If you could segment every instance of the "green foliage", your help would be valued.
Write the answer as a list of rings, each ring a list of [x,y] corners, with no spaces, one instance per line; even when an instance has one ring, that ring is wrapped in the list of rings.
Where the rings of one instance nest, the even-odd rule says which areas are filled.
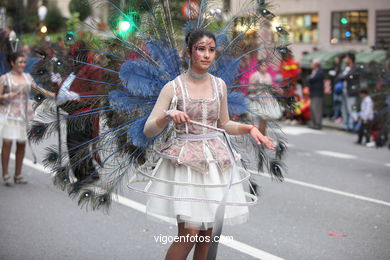
[[[34,10],[28,10],[25,16],[24,15],[24,19],[22,22],[22,31],[25,32],[31,32],[36,31],[39,23],[39,19],[36,11],[35,13]]]
[[[73,13],[72,12],[72,17],[66,21],[66,30],[69,31],[76,31],[78,29],[80,20],[79,19],[79,13],[77,12]]]
[[[38,33],[26,33],[28,34],[23,34],[23,37],[21,37],[22,43],[22,45],[26,45],[33,46],[39,45],[42,41],[43,40],[39,35]],[[59,32],[55,33],[51,33],[53,34],[47,33],[49,34],[45,34],[45,36],[49,36],[52,40],[54,42],[56,42],[56,38],[57,40],[59,37],[63,38],[64,32]]]
[[[48,10],[45,20],[45,24],[48,28],[49,32],[57,32],[63,29],[65,25],[65,20],[64,16],[63,18],[59,9],[55,4],[50,4]]]
[[[71,0],[69,4],[69,10],[71,13],[75,13],[75,12],[79,13],[79,17],[80,21],[84,21],[87,17],[91,15],[91,7],[88,1],[89,0]]]

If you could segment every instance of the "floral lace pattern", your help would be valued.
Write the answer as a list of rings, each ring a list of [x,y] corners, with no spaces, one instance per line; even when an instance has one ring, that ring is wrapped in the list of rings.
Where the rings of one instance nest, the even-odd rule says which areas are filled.
[[[206,144],[212,152],[214,159],[222,172],[232,165],[229,155],[229,151],[223,140],[219,136],[211,139],[193,141],[174,138],[169,142],[157,148],[156,151],[163,157],[168,158],[178,164],[186,165],[199,172],[207,174],[209,162],[205,150]],[[188,95],[184,81],[184,77],[180,76],[173,81],[176,97],[174,98],[177,103],[177,109],[186,112],[192,120],[210,125],[216,127],[219,118],[220,104],[222,98],[221,81],[214,76],[210,75],[212,77],[213,99],[191,99]],[[177,125],[175,131],[179,134],[192,134],[196,135],[209,133],[214,131],[214,130],[193,124],[188,125],[188,131],[185,124]],[[239,154],[235,154],[235,159],[239,158]]]
[[[31,102],[28,97],[30,90],[31,86],[31,82],[27,75],[23,74],[27,83],[20,84],[16,84],[12,79],[10,72],[0,77],[0,90],[2,95],[12,92],[18,94],[15,98],[11,100],[4,100],[0,105],[0,113],[4,115],[9,119],[20,121],[24,122],[33,118],[34,114],[33,108]]]

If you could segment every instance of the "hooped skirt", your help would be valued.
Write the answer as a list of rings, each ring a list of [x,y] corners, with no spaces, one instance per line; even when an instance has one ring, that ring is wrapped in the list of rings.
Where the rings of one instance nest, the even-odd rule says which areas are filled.
[[[186,228],[191,228],[205,230],[213,227],[214,220],[216,211],[223,196],[226,191],[227,184],[229,180],[229,170],[221,171],[216,163],[212,162],[213,158],[210,150],[206,146],[206,153],[209,160],[209,171],[207,174],[199,172],[185,165],[173,163],[170,159],[160,158],[156,166],[152,172],[139,168],[137,179],[143,178],[147,180],[146,185],[142,190],[131,181],[129,185],[130,189],[150,195],[147,203],[146,210],[147,216],[153,219],[163,219],[172,222],[178,221],[180,223],[184,222]],[[227,199],[224,218],[224,224],[229,225],[241,224],[247,221],[249,211],[247,206],[255,204],[257,200],[256,196],[244,191],[244,186],[246,182],[249,188],[249,174],[242,168],[237,167],[238,170],[233,174],[233,181]]]

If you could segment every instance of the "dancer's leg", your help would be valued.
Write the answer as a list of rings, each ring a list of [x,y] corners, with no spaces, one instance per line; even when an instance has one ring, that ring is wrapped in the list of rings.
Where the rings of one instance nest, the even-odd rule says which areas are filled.
[[[12,145],[12,141],[10,140],[3,139],[2,151],[1,155],[2,159],[2,172],[3,176],[8,175],[9,165],[10,154]]]
[[[211,241],[207,241],[206,239],[211,239],[212,229],[211,227],[210,229],[209,229],[205,231],[200,231],[198,241],[205,241],[203,242],[197,242],[195,246],[194,257],[193,255],[193,260],[205,260],[207,257],[208,251],[211,244]],[[199,238],[202,237],[204,238]]]
[[[178,237],[182,239],[177,242],[173,242],[168,251],[166,255],[165,260],[185,260],[193,247],[195,244],[195,240],[196,242],[195,236],[199,236],[199,230],[185,228],[184,223],[179,223],[178,226]],[[192,239],[190,238],[193,237]]]
[[[25,153],[25,143],[23,142],[21,143],[17,142],[16,156],[15,167],[15,176],[19,176],[21,175],[21,171],[24,157]]]

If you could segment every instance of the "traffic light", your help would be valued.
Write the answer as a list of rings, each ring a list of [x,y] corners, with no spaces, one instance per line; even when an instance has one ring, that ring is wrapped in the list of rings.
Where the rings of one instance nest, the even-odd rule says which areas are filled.
[[[348,22],[347,18],[341,18],[340,21],[342,24],[347,24]]]
[[[116,26],[116,30],[120,37],[125,38],[126,38],[128,34],[133,33],[137,28],[136,21],[137,23],[136,15],[138,14],[135,12],[130,12],[119,18]]]

